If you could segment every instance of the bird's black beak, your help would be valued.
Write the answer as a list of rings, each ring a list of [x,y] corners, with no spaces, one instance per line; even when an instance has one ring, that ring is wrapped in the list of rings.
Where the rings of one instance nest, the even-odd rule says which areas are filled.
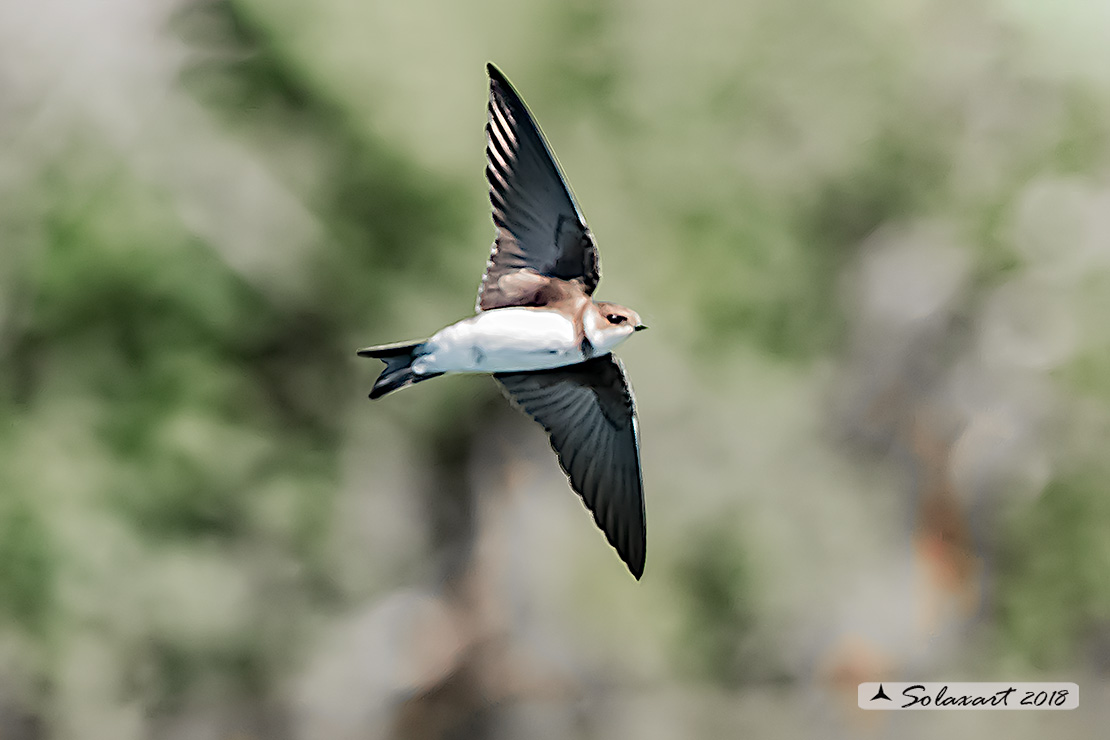
[[[645,324],[640,324],[634,327],[634,331],[638,332],[644,330],[648,329],[648,328]]]

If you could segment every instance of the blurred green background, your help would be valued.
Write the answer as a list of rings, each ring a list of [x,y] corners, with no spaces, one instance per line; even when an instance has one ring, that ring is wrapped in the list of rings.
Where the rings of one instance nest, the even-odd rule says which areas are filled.
[[[630,2],[603,0],[369,3],[338,0],[52,0],[0,4],[0,640],[0,738],[335,739],[354,738],[1093,737],[1110,722],[1110,435],[1110,13],[1100,0]],[[365,398],[379,365],[355,359],[356,347],[424,336],[469,313],[493,233],[483,175],[487,60],[512,78],[547,133],[600,243],[604,274],[598,296],[634,307],[653,328],[620,349],[638,398],[650,543],[643,582],[630,578],[560,473],[540,428],[509,408],[487,377],[448,377],[373,404]],[[882,680],[1078,681],[1082,706],[1072,713],[909,713],[866,717],[855,706],[856,682]]]

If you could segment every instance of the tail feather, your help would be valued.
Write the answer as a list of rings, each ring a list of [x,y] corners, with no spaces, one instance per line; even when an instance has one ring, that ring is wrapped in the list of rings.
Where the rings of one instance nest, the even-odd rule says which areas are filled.
[[[423,346],[422,342],[406,342],[365,348],[357,351],[358,356],[381,359],[385,366],[375,383],[369,395],[370,399],[376,399],[401,388],[441,375],[442,373],[419,374],[413,371],[411,366]]]

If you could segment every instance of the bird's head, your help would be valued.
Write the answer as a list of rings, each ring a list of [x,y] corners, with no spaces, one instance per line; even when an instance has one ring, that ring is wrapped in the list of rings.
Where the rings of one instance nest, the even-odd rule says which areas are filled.
[[[640,317],[635,311],[617,304],[605,302],[596,302],[595,306],[596,310],[592,320],[585,321],[585,330],[590,341],[598,351],[604,352],[610,351],[634,333],[647,328],[641,321]]]

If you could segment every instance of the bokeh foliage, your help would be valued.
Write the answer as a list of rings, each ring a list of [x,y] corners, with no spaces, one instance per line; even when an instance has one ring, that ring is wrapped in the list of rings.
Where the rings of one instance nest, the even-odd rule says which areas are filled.
[[[755,681],[801,680],[812,667],[775,652],[792,626],[777,622],[789,602],[820,623],[826,563],[798,555],[828,546],[830,562],[899,519],[838,514],[912,489],[912,475],[845,450],[834,407],[848,393],[826,372],[849,358],[860,328],[850,276],[878,250],[876,235],[940,221],[953,236],[970,276],[953,302],[968,335],[942,341],[932,361],[950,371],[989,321],[995,288],[1031,276],[1074,303],[1076,345],[1067,358],[990,371],[1048,390],[1047,423],[1018,391],[1009,398],[1047,462],[1043,487],[989,521],[991,600],[982,611],[1004,658],[1040,671],[1082,666],[1110,626],[1110,515],[1102,460],[1110,415],[1110,362],[1104,255],[1110,107],[1099,79],[1043,70],[1036,34],[1004,3],[916,11],[875,3],[753,3],[689,14],[663,2],[486,3],[481,12],[418,3],[414,9],[211,0],[184,5],[159,32],[184,55],[172,86],[303,209],[314,226],[295,292],[236,264],[224,245],[198,231],[169,187],[142,172],[111,137],[79,120],[59,144],[23,155],[17,192],[0,204],[0,415],[0,646],[11,656],[23,702],[39,714],[64,716],[73,666],[90,649],[113,702],[137,696],[143,712],[169,716],[212,694],[276,702],[322,623],[368,599],[416,581],[443,581],[442,557],[478,526],[468,492],[475,442],[505,412],[492,384],[446,379],[389,407],[362,403],[374,369],[353,359],[355,347],[430,331],[468,311],[491,231],[481,176],[482,60],[501,62],[540,115],[602,245],[604,296],[640,307],[659,338],[626,350],[644,417],[653,575],[633,602],[597,574],[585,574],[580,617],[624,599],[643,626],[608,637],[650,643],[667,679],[736,691]],[[358,461],[375,473],[397,463],[399,449],[442,506],[421,501],[426,552],[399,554],[353,588],[346,580],[336,501]],[[1091,233],[1072,232],[1026,202],[1045,180],[1090,207]],[[872,465],[888,490],[860,492],[850,469]],[[397,445],[350,451],[358,423]],[[1084,238],[1094,245],[1074,275],[1053,273]],[[882,375],[878,360],[858,373],[866,385]],[[362,478],[369,499],[391,484]]]

